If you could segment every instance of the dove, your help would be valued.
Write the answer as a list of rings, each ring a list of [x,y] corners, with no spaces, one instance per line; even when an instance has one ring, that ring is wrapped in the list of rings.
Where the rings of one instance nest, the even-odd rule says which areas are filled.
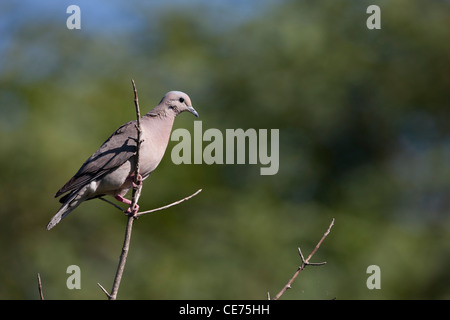
[[[123,197],[133,185],[136,162],[137,140],[137,120],[125,123],[121,126],[101,145],[99,149],[86,160],[74,176],[55,194],[56,198],[62,196],[59,201],[63,204],[47,225],[47,230],[51,229],[84,201],[108,195],[113,197],[121,202],[130,205],[131,201]],[[139,181],[143,181],[157,168],[163,157],[168,144],[175,118],[178,114],[187,111],[198,117],[197,111],[193,108],[190,98],[186,93],[179,91],[170,91],[165,95],[157,106],[140,118],[141,134],[141,143],[139,153]]]

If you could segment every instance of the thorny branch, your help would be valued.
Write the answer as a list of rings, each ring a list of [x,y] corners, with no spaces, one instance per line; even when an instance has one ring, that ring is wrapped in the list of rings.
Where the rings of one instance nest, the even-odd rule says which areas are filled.
[[[290,289],[292,284],[295,280],[299,274],[305,267],[309,265],[314,266],[318,266],[326,264],[326,262],[322,262],[316,263],[309,262],[312,257],[316,252],[317,251],[324,240],[328,235],[329,234],[331,229],[334,224],[335,219],[333,218],[328,228],[322,237],[313,250],[309,255],[307,259],[305,259],[302,252],[300,248],[298,248],[298,250],[302,263],[294,274],[289,280],[287,283],[281,290],[273,299],[273,300],[277,300],[284,294],[286,290]],[[268,300],[271,300],[269,292],[268,291],[267,296]]]

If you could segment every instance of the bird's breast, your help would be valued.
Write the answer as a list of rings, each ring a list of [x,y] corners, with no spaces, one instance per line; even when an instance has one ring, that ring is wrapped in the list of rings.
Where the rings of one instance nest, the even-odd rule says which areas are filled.
[[[141,144],[139,160],[140,174],[144,177],[148,176],[158,166],[162,159],[167,148],[168,143],[172,127],[171,123],[162,123],[157,121],[153,121],[150,126],[143,126],[142,135],[143,142]]]

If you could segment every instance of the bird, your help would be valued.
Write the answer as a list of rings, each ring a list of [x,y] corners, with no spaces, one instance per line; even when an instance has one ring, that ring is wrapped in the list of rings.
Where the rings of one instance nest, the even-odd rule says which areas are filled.
[[[130,205],[131,201],[123,197],[133,185],[136,162],[137,140],[137,120],[126,122],[121,126],[101,145],[99,149],[88,158],[70,180],[56,192],[55,198],[62,196],[58,201],[62,204],[45,229],[50,230],[84,201],[109,195],[121,202]],[[199,118],[197,111],[193,108],[190,97],[186,93],[179,91],[171,91],[166,93],[158,105],[146,114],[140,118],[141,136],[141,143],[139,153],[139,181],[143,181],[156,169],[163,157],[168,144],[175,117],[186,110]]]

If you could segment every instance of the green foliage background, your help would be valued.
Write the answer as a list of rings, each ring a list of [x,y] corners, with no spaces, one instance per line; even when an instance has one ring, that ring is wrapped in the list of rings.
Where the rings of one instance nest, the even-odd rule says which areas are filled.
[[[298,245],[307,255],[313,248],[334,217],[335,225],[313,260],[327,262],[326,266],[306,269],[283,299],[450,299],[450,197],[450,25],[448,1],[321,1],[223,1],[167,2],[159,7],[153,2],[135,1],[123,8],[117,1],[92,4],[80,0],[82,30],[67,30],[66,25],[68,1],[42,1],[38,7],[29,1],[3,1],[0,5],[0,243],[0,299],[38,299],[36,273],[41,273],[46,299],[104,299],[97,282],[110,289],[121,249],[126,218],[111,207],[97,200],[86,202],[49,233],[44,227],[59,207],[53,195],[118,126],[135,118],[130,78],[136,79],[142,112],[150,110],[169,89],[187,91],[203,122],[203,130],[210,128],[270,128],[280,129],[280,169],[275,176],[259,176],[259,165],[174,165],[170,160],[171,142],[160,167],[145,181],[140,206],[149,209],[172,202],[202,188],[203,192],[187,203],[135,221],[128,263],[119,293],[119,299],[265,299],[267,290],[275,296],[299,265]],[[366,29],[367,7],[371,4],[380,5],[382,30]],[[68,290],[66,268],[73,263],[81,267],[81,290]],[[374,264],[381,267],[381,290],[368,290],[366,268]],[[193,117],[183,113],[174,125],[193,131]]]

